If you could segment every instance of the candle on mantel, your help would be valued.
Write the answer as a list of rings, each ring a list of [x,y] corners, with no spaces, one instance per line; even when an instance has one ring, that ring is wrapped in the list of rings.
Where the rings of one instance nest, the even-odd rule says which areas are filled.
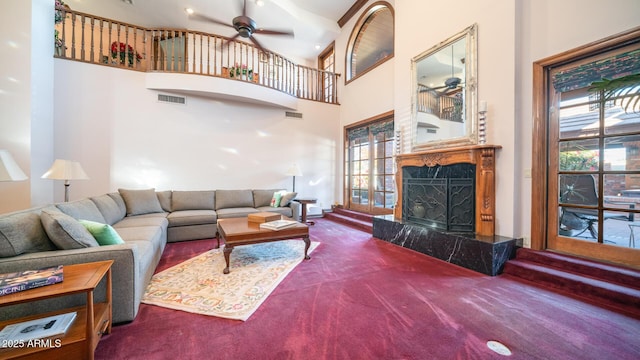
[[[487,102],[483,100],[482,99],[479,103],[479,112],[487,112]]]

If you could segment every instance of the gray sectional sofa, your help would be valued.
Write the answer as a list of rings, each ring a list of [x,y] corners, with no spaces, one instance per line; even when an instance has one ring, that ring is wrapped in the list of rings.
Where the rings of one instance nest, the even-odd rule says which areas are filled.
[[[214,238],[217,232],[217,219],[246,216],[251,213],[266,211],[275,212],[299,220],[300,204],[294,200],[296,194],[277,189],[261,190],[160,191],[152,189],[138,190],[119,189],[115,192],[71,202],[54,204],[0,215],[0,274],[41,268],[60,264],[64,265],[112,259],[113,299],[113,323],[132,321],[136,317],[141,299],[158,263],[167,242]],[[86,300],[82,294],[31,303],[4,307],[0,313],[0,321],[35,313],[81,305]],[[99,223],[116,234],[117,244],[101,245],[83,223],[87,222]],[[283,192],[282,206],[273,207],[271,202],[275,192]],[[105,299],[105,287],[102,283],[96,291],[96,300]]]

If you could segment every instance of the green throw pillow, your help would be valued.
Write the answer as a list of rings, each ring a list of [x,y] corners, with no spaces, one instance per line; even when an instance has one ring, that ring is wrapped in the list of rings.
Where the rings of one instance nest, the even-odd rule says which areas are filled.
[[[86,220],[78,220],[93,236],[95,238],[99,245],[103,246],[106,245],[111,245],[124,244],[123,240],[115,230],[113,227],[107,224]]]
[[[281,202],[282,194],[279,192],[275,192],[271,200],[270,206],[273,207],[279,207]]]

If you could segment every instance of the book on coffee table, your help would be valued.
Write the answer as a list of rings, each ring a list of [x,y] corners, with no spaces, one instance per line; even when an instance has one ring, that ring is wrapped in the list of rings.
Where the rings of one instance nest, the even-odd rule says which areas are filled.
[[[282,215],[278,213],[270,212],[260,212],[256,213],[248,214],[248,220],[249,222],[258,223],[262,223],[279,220],[281,219]]]
[[[66,334],[66,332],[77,316],[77,312],[71,312],[38,319],[12,324],[5,326],[0,333],[0,342],[3,344],[9,342],[25,342],[36,339],[39,339]]]
[[[272,221],[259,224],[261,229],[279,230],[295,226],[299,222],[292,220],[275,220],[277,221]]]
[[[28,270],[12,273],[0,274],[0,296],[31,289],[38,287],[55,284],[63,281],[63,265],[59,265],[35,270]]]

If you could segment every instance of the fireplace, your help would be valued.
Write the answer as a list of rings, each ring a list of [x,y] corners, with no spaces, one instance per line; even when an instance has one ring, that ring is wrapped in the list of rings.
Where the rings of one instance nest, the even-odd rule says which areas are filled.
[[[428,166],[407,166],[402,168],[403,176],[402,190],[403,194],[402,217],[404,222],[427,226],[431,228],[448,232],[475,232],[475,165],[464,163],[459,164]]]
[[[516,247],[521,245],[521,239],[517,239],[495,235],[495,153],[499,146],[491,145],[473,145],[463,147],[434,150],[397,156],[396,184],[400,187],[393,216],[375,216],[373,223],[373,237],[378,238],[472,270],[493,276],[501,272],[505,262],[514,256]]]
[[[396,183],[403,188],[398,190],[398,201],[394,210],[394,217],[398,220],[430,226],[443,231],[458,232],[471,232],[480,235],[495,235],[495,152],[501,146],[493,145],[473,145],[469,146],[444,149],[437,149],[415,153],[397,155]],[[416,201],[420,201],[425,210],[432,212],[428,218],[415,216],[422,214]],[[435,207],[441,209],[436,212]],[[414,210],[418,210],[418,215]]]

